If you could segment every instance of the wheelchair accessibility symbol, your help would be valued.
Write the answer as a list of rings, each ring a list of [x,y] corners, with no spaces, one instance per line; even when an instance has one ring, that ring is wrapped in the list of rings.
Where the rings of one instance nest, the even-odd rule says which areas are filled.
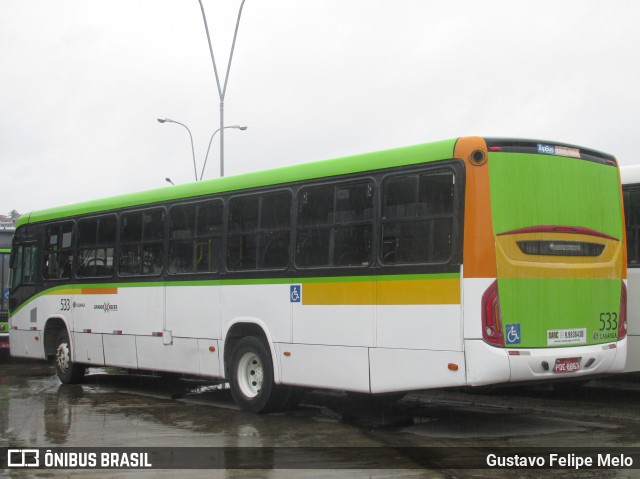
[[[300,303],[301,301],[301,285],[291,285],[290,288],[290,302],[295,303]]]
[[[508,324],[506,327],[507,332],[506,337],[506,344],[521,344],[520,328],[520,324]]]

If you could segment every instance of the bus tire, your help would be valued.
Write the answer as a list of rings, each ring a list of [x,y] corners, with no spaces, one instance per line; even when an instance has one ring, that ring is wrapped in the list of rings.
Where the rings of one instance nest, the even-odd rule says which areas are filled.
[[[56,373],[60,381],[64,384],[76,384],[81,382],[84,376],[86,368],[84,364],[78,364],[72,361],[71,346],[68,333],[66,330],[62,330],[58,335],[56,343],[55,364]]]
[[[279,409],[282,400],[279,388],[274,384],[273,365],[271,355],[267,345],[256,336],[246,336],[238,341],[232,353],[229,380],[231,392],[235,402],[241,409],[255,413],[266,413]]]

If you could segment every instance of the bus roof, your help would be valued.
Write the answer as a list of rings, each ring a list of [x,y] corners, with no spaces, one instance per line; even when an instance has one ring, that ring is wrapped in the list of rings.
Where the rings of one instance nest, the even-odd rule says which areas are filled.
[[[215,179],[166,187],[36,211],[23,215],[18,221],[18,227],[24,224],[101,212],[139,205],[146,205],[185,198],[193,198],[206,195],[241,190],[246,188],[261,187],[319,178],[356,173],[405,165],[442,160],[452,158],[457,138],[441,141],[327,160],[313,162]]]

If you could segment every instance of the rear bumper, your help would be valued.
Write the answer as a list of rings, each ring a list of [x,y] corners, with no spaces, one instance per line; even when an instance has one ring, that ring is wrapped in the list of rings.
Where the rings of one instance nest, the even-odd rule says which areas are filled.
[[[565,379],[569,379],[621,372],[625,368],[627,353],[627,337],[622,340],[614,343],[564,348],[517,349],[497,348],[490,346],[481,340],[465,340],[465,347],[468,385],[477,386],[499,383]],[[580,370],[564,373],[557,373],[552,370],[557,360],[564,358],[580,358]]]

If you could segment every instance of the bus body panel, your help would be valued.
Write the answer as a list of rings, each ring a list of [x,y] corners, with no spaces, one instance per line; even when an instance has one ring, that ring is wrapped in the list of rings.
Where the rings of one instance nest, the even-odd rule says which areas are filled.
[[[369,372],[369,349],[364,347],[356,347],[275,343],[276,355],[281,359],[280,366],[282,383],[300,386],[336,389],[366,393],[370,393]]]
[[[200,375],[200,353],[197,339],[171,337],[171,341],[167,341],[167,337],[140,336],[136,336],[136,347],[139,369],[152,370],[167,372],[178,372],[187,374]]]
[[[103,335],[99,333],[85,333],[76,331],[72,333],[73,355],[73,361],[90,365],[101,366],[105,365],[103,339]]]
[[[197,282],[188,281],[181,284],[171,284],[166,286],[166,320],[165,329],[172,332],[173,336],[182,337],[220,339],[221,330],[220,311],[220,296],[221,286],[213,284],[207,284],[201,285]]]
[[[377,306],[377,339],[376,344],[377,348],[399,349],[416,349],[436,351],[462,351],[462,330],[461,305],[420,305],[398,306]]]
[[[508,383],[511,379],[511,369],[509,363],[508,353],[505,349],[493,347],[489,345],[482,340],[474,339],[469,340],[465,340],[465,351],[466,373],[467,385],[474,386],[479,386],[503,383]]]
[[[125,335],[105,334],[103,337],[103,343],[105,362],[107,365],[129,369],[138,369],[138,364],[136,345],[136,336],[132,335]]]
[[[270,342],[291,342],[291,305],[289,301],[289,284],[261,284],[257,280],[254,284],[242,284],[238,285],[231,282],[227,285],[223,285],[220,289],[221,317],[224,338],[232,325],[238,322],[254,322],[261,325]]]
[[[406,391],[433,388],[466,386],[465,367],[465,354],[461,351],[413,349],[370,348],[369,353],[370,359],[371,393],[385,393],[397,391]]]
[[[10,348],[11,355],[15,357],[22,357],[34,359],[46,359],[41,339],[41,331],[35,330],[19,330],[15,329],[10,332],[11,337]]]

